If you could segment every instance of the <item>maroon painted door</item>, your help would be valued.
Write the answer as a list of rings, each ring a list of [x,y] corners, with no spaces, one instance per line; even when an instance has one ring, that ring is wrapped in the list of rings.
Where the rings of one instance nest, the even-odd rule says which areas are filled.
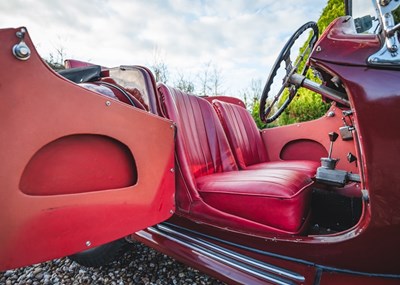
[[[15,34],[19,29],[0,30],[0,95],[0,161],[0,270],[18,267],[75,253],[119,238],[169,218],[174,210],[174,129],[171,122],[118,101],[105,97],[83,88],[57,75],[44,64],[27,35],[24,40],[33,53],[28,60],[18,60],[12,53],[13,46],[20,41]]]

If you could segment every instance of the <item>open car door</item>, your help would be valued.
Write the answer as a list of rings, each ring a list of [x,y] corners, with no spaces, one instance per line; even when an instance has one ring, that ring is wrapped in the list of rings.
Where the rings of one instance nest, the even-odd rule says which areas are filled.
[[[1,98],[0,167],[0,270],[19,267],[79,252],[120,238],[169,218],[174,210],[174,127],[170,121],[85,89],[61,77],[50,69],[40,58],[27,34],[21,38],[20,29],[0,29],[0,94]],[[17,58],[12,52],[14,45],[24,41],[31,52],[29,59],[23,60]]]

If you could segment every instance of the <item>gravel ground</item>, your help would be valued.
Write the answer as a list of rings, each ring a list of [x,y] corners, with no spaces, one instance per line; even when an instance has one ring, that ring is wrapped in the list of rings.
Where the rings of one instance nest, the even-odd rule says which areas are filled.
[[[5,272],[0,272],[0,285],[23,284],[50,284],[54,285],[59,284],[111,284],[115,285],[136,284],[146,284],[150,285],[161,284],[174,284],[203,285],[207,284],[218,285],[224,284],[192,268],[186,266],[165,255],[158,252],[138,242],[135,242],[131,251],[124,255],[122,259],[109,265],[98,268],[86,268],[66,258],[59,259],[14,270],[9,270]]]

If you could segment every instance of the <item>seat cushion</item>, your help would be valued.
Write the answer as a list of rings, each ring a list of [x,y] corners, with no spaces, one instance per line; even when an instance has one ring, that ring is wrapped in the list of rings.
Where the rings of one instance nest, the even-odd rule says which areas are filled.
[[[282,169],[265,169],[263,170],[249,170],[220,173],[200,177],[196,180],[199,194],[207,204],[221,211],[247,219],[290,233],[298,233],[309,214],[310,188],[312,181],[307,175],[297,171]]]
[[[260,163],[248,166],[246,169],[250,170],[265,169],[283,169],[300,171],[301,172],[309,177],[314,177],[316,173],[316,169],[320,166],[320,163],[315,161],[303,160],[298,160],[294,161],[275,161]]]

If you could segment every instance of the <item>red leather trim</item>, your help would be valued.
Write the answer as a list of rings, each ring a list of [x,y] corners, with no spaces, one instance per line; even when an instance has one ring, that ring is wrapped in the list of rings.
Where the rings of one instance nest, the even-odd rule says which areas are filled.
[[[23,193],[30,195],[54,195],[78,193],[117,189],[134,185],[137,181],[137,172],[135,160],[132,154],[127,146],[116,140],[108,137],[96,135],[80,134],[82,135],[71,135],[56,140],[42,147],[31,159],[25,168],[20,180],[20,188]]]
[[[188,164],[190,171],[195,178],[202,176],[220,172],[238,170],[228,143],[222,128],[212,107],[207,101],[197,96],[186,94],[179,90],[160,84],[159,90],[163,99],[168,118],[173,120],[177,124],[178,132],[178,157],[181,164]]]
[[[299,194],[302,188],[309,185],[312,181],[307,176],[296,171],[281,169],[267,169],[269,170],[236,171],[220,173],[204,176],[197,179],[196,180],[199,192],[203,195],[203,193],[221,193],[237,195],[269,197],[283,199],[290,199]]]
[[[258,163],[267,161],[268,159],[266,151],[258,129],[253,119],[248,111],[240,106],[215,100],[214,99],[213,104],[217,112],[236,158],[238,164],[241,169],[246,169],[247,166]]]
[[[218,114],[238,164],[241,169],[283,169],[298,170],[312,178],[315,175],[317,167],[320,166],[319,159],[318,162],[305,160],[295,161],[278,161],[270,162],[259,130],[256,125],[250,113],[245,109],[240,106],[216,100],[213,100],[213,106]]]
[[[209,102],[211,103],[215,100],[216,100],[232,104],[239,106],[245,109],[246,109],[246,104],[241,100],[235,97],[225,96],[207,96],[205,97],[201,97],[203,98]]]
[[[198,178],[197,183],[200,194],[206,203],[222,211],[279,229],[292,232],[298,231],[308,215],[310,207],[309,203],[311,191],[309,186],[313,183],[307,176],[295,171],[279,169],[281,170],[268,170],[246,171],[219,173]]]
[[[133,89],[128,89],[121,86],[116,83],[115,80],[109,77],[105,77],[100,79],[100,81],[94,82],[93,83],[101,86],[105,86],[112,90],[116,97],[121,101],[130,105],[132,104],[129,101],[126,97],[119,89],[122,89],[126,91],[126,93],[134,103],[137,108],[144,110],[149,110],[148,106],[145,103],[139,90],[135,88]],[[106,86],[105,83],[109,83]],[[102,83],[105,82],[104,84]]]
[[[81,67],[85,67],[90,66],[96,65],[95,64],[87,62],[71,59],[67,59],[64,61],[64,65],[66,69]]]
[[[309,177],[313,177],[316,173],[316,169],[320,166],[320,162],[313,161],[307,160],[300,160],[298,161],[277,161],[255,164],[248,167],[247,168],[248,170],[267,169],[279,169],[296,170],[301,172]]]
[[[197,201],[203,202],[199,196],[195,182],[195,172],[200,175],[204,167],[206,172],[209,165],[216,167],[219,171],[226,170],[238,170],[234,160],[221,126],[213,127],[206,129],[203,121],[205,116],[218,122],[216,115],[213,111],[211,105],[203,99],[191,95],[187,95],[178,90],[170,88],[163,84],[158,84],[158,90],[160,98],[160,103],[163,114],[168,118],[174,121],[177,127],[176,154],[177,165],[176,178],[177,183],[176,192],[177,205],[179,210],[186,213],[190,212],[193,204]],[[213,156],[204,157],[203,153],[215,154],[220,150],[224,151],[213,162]],[[214,144],[214,152],[209,150],[205,151],[201,147],[208,148],[209,144],[209,137]],[[182,98],[186,96],[190,96],[191,101],[187,102]],[[204,109],[205,110],[209,109],[207,116],[200,112]],[[200,160],[209,158],[207,162]],[[193,148],[198,148],[192,154]],[[220,145],[214,143],[220,141]],[[199,112],[196,115],[195,109]],[[200,124],[197,128],[196,123]],[[200,103],[196,103],[197,99]],[[198,137],[202,134],[202,138]],[[224,162],[224,167],[221,166]],[[193,107],[191,103],[195,104]]]
[[[309,160],[313,161],[320,162],[321,157],[327,157],[328,153],[324,146],[318,142],[308,139],[295,139],[285,144],[281,151],[279,156],[282,160],[286,161],[295,160]]]
[[[237,231],[245,229],[253,233],[262,233],[271,232],[287,234],[298,234],[307,226],[306,222],[309,215],[310,187],[312,182],[308,176],[298,171],[279,169],[271,169],[238,171],[229,143],[221,125],[211,105],[206,100],[160,84],[158,88],[163,109],[167,117],[175,122],[177,129],[177,185],[176,194],[178,209],[178,214],[186,216],[195,221],[206,222],[218,227],[229,227]],[[258,138],[262,144],[261,138],[258,132]],[[237,106],[243,110],[247,112],[244,108]]]
[[[190,213],[186,213],[181,211],[176,212],[178,215],[189,219],[195,222],[207,224],[211,226],[227,230],[264,237],[270,237],[272,232],[274,236],[279,235],[298,235],[306,232],[309,224],[309,220],[311,216],[311,211],[309,211],[308,215],[300,228],[296,231],[290,231],[284,230],[264,224],[245,218],[219,210],[207,204],[203,201],[197,201],[192,204]]]

